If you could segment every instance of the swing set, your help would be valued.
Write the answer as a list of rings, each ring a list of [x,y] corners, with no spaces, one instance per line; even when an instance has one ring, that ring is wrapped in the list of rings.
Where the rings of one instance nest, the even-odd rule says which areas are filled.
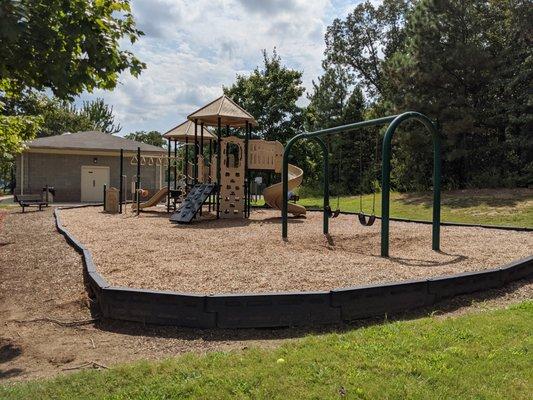
[[[324,172],[323,193],[323,234],[329,234],[329,219],[337,217],[340,213],[339,202],[339,196],[337,200],[337,209],[332,211],[329,202],[330,193],[329,182],[329,153],[327,145],[322,138],[334,134],[347,134],[357,129],[388,124],[381,147],[381,183],[382,187],[381,206],[381,257],[389,257],[390,205],[390,163],[393,135],[400,124],[407,120],[414,120],[420,122],[432,136],[434,153],[433,168],[433,207],[432,230],[432,249],[436,251],[440,250],[440,225],[441,159],[440,138],[435,126],[429,118],[421,113],[410,111],[401,114],[344,125],[312,132],[307,132],[299,134],[290,139],[285,147],[283,155],[282,182],[282,238],[286,240],[288,236],[288,168],[290,152],[295,143],[302,140],[314,140],[321,146]],[[376,191],[374,187],[372,214],[368,216],[363,213],[362,200],[362,189],[360,193],[360,211],[358,215],[359,222],[367,227],[373,225],[376,219],[375,208]],[[376,136],[376,154],[375,161],[377,162],[379,145]],[[362,171],[362,144],[360,150],[361,159],[360,166]]]
[[[369,215],[364,212],[363,207],[363,154],[362,135],[361,133],[359,143],[359,212],[355,213],[357,214],[359,223],[364,226],[372,226],[376,219],[375,211],[376,195],[376,188],[373,182],[372,185],[372,211]],[[335,218],[339,216],[341,212],[340,205],[340,191],[337,189],[337,198],[336,209],[332,211],[331,207],[327,205],[327,211],[330,218]],[[339,155],[338,160],[338,164],[337,183],[340,183],[340,178],[343,167],[343,163],[342,148],[340,148],[338,152]],[[375,157],[372,163],[373,167],[378,162],[379,144],[379,135],[376,134],[375,149]]]

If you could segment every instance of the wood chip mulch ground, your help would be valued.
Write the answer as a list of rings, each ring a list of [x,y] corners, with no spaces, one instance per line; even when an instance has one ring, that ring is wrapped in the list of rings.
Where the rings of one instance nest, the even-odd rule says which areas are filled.
[[[380,257],[380,220],[371,227],[360,226],[356,216],[342,215],[330,221],[331,238],[327,239],[321,234],[323,214],[311,211],[305,219],[292,219],[289,226],[289,240],[285,243],[281,238],[281,225],[278,211],[256,209],[249,220],[215,220],[201,221],[188,225],[178,225],[169,222],[167,213],[161,212],[142,213],[139,217],[132,215],[112,215],[103,213],[100,208],[89,207],[61,211],[62,220],[67,229],[90,250],[98,270],[112,285],[150,289],[173,290],[178,292],[215,294],[219,293],[268,292],[329,290],[341,287],[416,279],[493,268],[529,255],[533,246],[533,233],[466,227],[442,227],[440,252],[431,251],[431,225],[391,222],[390,259]]]

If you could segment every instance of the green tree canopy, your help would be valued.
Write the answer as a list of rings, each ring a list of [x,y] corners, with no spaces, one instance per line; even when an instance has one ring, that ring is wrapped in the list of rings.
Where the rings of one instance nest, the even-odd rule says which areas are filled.
[[[114,124],[113,108],[107,105],[99,98],[93,101],[88,101],[83,103],[82,107],[78,109],[73,103],[53,97],[51,98],[42,93],[30,92],[24,96],[13,99],[9,99],[5,104],[4,112],[6,115],[19,116],[40,116],[40,124],[36,131],[37,137],[43,137],[57,135],[67,132],[73,132],[93,130],[108,133],[117,133],[120,129],[120,125],[116,126]]]
[[[262,68],[257,67],[249,76],[237,75],[236,81],[231,87],[224,87],[224,93],[234,100],[257,119],[259,126],[253,133],[267,140],[279,140],[284,143],[302,128],[303,116],[301,107],[297,106],[297,101],[303,94],[305,90],[302,85],[302,72],[290,69],[282,65],[280,58],[275,49],[271,57],[263,49],[263,58],[264,64]]]
[[[135,77],[146,66],[129,51],[121,49],[121,41],[125,39],[133,44],[142,33],[137,29],[127,0],[97,0],[93,1],[79,0],[64,1],[60,0],[37,1],[29,0],[0,0],[0,79],[9,81],[12,90],[20,92],[28,88],[40,90],[49,89],[59,98],[67,98],[97,88],[112,89],[116,86],[120,72],[127,70]]]
[[[388,64],[388,79],[395,88],[389,99],[397,110],[413,109],[423,112],[437,121],[444,138],[444,153],[446,177],[450,186],[497,186],[527,182],[527,158],[531,153],[531,112],[526,111],[527,93],[531,91],[532,29],[533,9],[530,2],[520,0],[498,1],[449,0],[444,2],[436,0],[421,0],[409,17],[406,28],[408,38],[405,51],[396,53]],[[415,177],[431,169],[431,148],[427,139],[412,134],[403,136],[398,163],[404,166],[409,181],[417,181]],[[430,175],[426,172],[424,187],[430,184]],[[531,179],[531,163],[529,174]]]
[[[162,136],[162,134],[158,131],[154,130],[149,132],[145,131],[138,131],[130,133],[124,136],[127,139],[134,140],[140,142],[149,144],[160,147],[166,147],[166,140]]]
[[[436,121],[443,138],[444,182],[449,188],[526,185],[533,183],[533,114],[531,110],[533,47],[533,8],[530,0],[384,0],[381,6],[368,2],[359,5],[344,19],[336,19],[327,30],[325,59],[332,67],[344,69],[361,86],[369,104],[367,116],[376,117],[411,110],[420,111]],[[432,153],[431,138],[417,125],[407,124],[396,134],[392,173],[394,188],[402,190],[421,190],[431,188]]]
[[[58,0],[41,1],[19,0],[0,0],[0,112],[2,116],[2,148],[8,148],[12,152],[19,152],[23,147],[15,145],[32,138],[32,133],[38,132],[39,114],[24,113],[16,107],[10,109],[9,102],[18,101],[35,91],[50,90],[58,99],[71,100],[75,95],[98,88],[111,90],[116,86],[120,72],[127,70],[136,77],[146,66],[129,51],[121,49],[124,40],[134,43],[143,33],[136,28],[128,0],[97,0],[93,1],[79,0],[66,1]],[[44,121],[55,120],[60,124],[83,129],[88,119],[95,118],[94,114],[87,119],[68,109],[68,105],[54,105],[47,110],[57,115],[57,119],[45,114]],[[44,127],[43,132],[64,131],[63,126]],[[111,120],[111,125],[104,123],[98,127],[105,130],[116,130]],[[26,129],[22,120],[31,122],[32,129]],[[101,113],[99,121],[106,121],[107,116]]]
[[[326,58],[329,63],[336,64],[355,76],[366,92],[372,98],[378,98],[384,95],[388,91],[387,82],[383,77],[383,71],[384,61],[393,54],[402,49],[405,41],[404,22],[406,16],[414,1],[410,0],[384,0],[382,5],[374,6],[372,2],[367,1],[356,6],[352,12],[348,14],[345,20],[337,19],[328,27],[325,39],[326,43]]]
[[[113,134],[120,132],[121,128],[120,124],[115,125],[114,121],[115,117],[113,113],[113,107],[104,103],[103,99],[99,98],[93,101],[84,101],[81,109],[78,113],[82,116],[85,116],[92,124],[94,129],[104,133]]]
[[[308,96],[310,102],[306,110],[306,130],[313,131],[351,123],[363,120],[365,109],[365,103],[361,87],[352,85],[353,80],[346,72],[346,70],[337,65],[333,65],[323,62],[324,74],[318,78],[318,82],[313,82],[313,90]],[[360,153],[359,149],[368,147],[372,142],[369,135],[361,135],[359,131],[345,134],[339,134],[328,136],[326,140],[330,150],[330,180],[335,193],[355,193],[359,188],[359,184],[363,179],[360,169]],[[365,153],[364,163],[368,163],[368,153]]]

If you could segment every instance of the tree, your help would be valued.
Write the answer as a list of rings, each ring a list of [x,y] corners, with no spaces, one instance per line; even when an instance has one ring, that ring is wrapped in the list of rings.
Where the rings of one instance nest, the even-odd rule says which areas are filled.
[[[258,128],[254,130],[254,134],[258,135],[267,140],[280,140],[283,144],[291,137],[302,129],[303,117],[302,110],[296,103],[305,91],[302,85],[302,72],[290,69],[282,65],[280,58],[275,48],[271,57],[268,56],[267,51],[263,49],[263,68],[256,67],[249,76],[237,75],[236,81],[232,86],[223,88],[225,94],[235,101],[254,116],[258,122]]]
[[[120,124],[115,125],[114,122],[113,107],[104,103],[103,99],[99,98],[93,101],[84,101],[79,114],[86,117],[92,124],[94,130],[98,130],[104,133],[113,134],[120,132],[121,128]]]
[[[317,130],[342,125],[344,121],[345,108],[350,92],[351,78],[345,71],[337,65],[330,65],[323,63],[324,74],[318,78],[318,82],[312,81],[313,88],[311,93],[307,95],[310,102],[306,109],[306,126],[307,130]]]
[[[492,100],[498,119],[500,143],[505,142],[505,162],[501,167],[504,172],[504,184],[511,185],[530,186],[533,182],[533,115],[532,109],[533,75],[533,29],[531,23],[533,19],[533,8],[529,0],[493,0],[488,3],[495,10],[495,20],[500,19],[506,23],[492,23],[487,33],[491,43],[491,52],[498,60],[498,76],[489,87],[490,92],[489,96]]]
[[[444,183],[449,188],[528,185],[533,181],[533,116],[530,99],[533,77],[533,31],[532,27],[533,9],[529,0],[384,0],[380,7],[368,2],[356,6],[346,19],[334,21],[326,33],[326,63],[343,68],[361,84],[370,105],[366,115],[376,117],[411,110],[421,111],[435,121],[442,136]],[[393,156],[392,183],[396,190],[425,190],[431,188],[432,148],[430,136],[418,124],[405,124],[395,139]]]
[[[271,57],[263,49],[263,68],[256,67],[249,76],[237,75],[236,81],[232,86],[223,88],[225,94],[231,98],[254,116],[258,122],[258,127],[253,130],[253,134],[267,140],[277,140],[284,144],[292,137],[303,130],[304,117],[302,108],[297,105],[297,101],[303,94],[305,90],[302,85],[302,72],[294,70],[282,65],[280,57],[275,48]],[[292,157],[293,162],[304,168],[306,182],[317,180],[317,166],[310,156],[316,152],[316,146],[300,143],[293,148]],[[267,180],[271,178],[268,174]]]
[[[383,64],[386,59],[403,48],[405,40],[404,23],[406,17],[413,4],[411,0],[384,0],[382,4],[376,7],[369,1],[357,5],[352,13],[347,16],[345,20],[337,19],[328,27],[325,39],[326,43],[325,55],[328,62],[339,66],[355,76],[362,86],[365,92],[373,99],[377,99],[386,94],[388,89],[386,81],[383,77]]]
[[[154,130],[149,132],[143,131],[138,131],[130,133],[124,136],[127,139],[134,140],[140,142],[149,144],[160,147],[166,147],[166,142],[159,131]]]
[[[388,79],[396,89],[391,99],[397,110],[414,109],[420,111],[437,121],[444,138],[444,156],[447,185],[454,187],[477,186],[500,186],[514,183],[524,173],[517,160],[525,164],[527,154],[524,134],[528,117],[525,109],[527,88],[531,85],[531,70],[527,67],[531,54],[530,24],[531,6],[520,0],[507,1],[421,0],[410,15],[406,29],[408,38],[405,51],[394,54],[387,66]],[[397,182],[408,190],[410,181],[419,187],[430,187],[431,147],[428,136],[418,135],[412,130],[399,138],[400,144],[396,162],[404,171],[397,176]],[[521,115],[515,121],[512,129],[510,121],[514,115]]]
[[[23,147],[24,141],[29,140],[34,137],[41,123],[41,118],[39,117],[22,116],[8,117],[0,115],[0,162],[12,159],[12,155],[20,151]]]
[[[306,130],[317,130],[362,121],[365,110],[365,101],[360,87],[351,85],[353,81],[343,68],[323,62],[324,74],[318,78],[318,82],[313,82],[313,92],[307,96],[310,102],[306,110]],[[363,178],[360,173],[359,163],[360,149],[366,148],[369,141],[367,135],[361,135],[355,132],[344,134],[336,134],[326,138],[331,153],[330,160],[330,179],[333,184],[333,190],[339,194],[354,193],[358,188]]]
[[[116,126],[114,124],[113,108],[105,104],[101,98],[91,102],[84,102],[81,108],[77,109],[73,103],[53,97],[51,98],[42,93],[30,92],[20,97],[7,99],[5,105],[4,114],[16,116],[19,115],[35,115],[41,116],[41,123],[37,131],[37,137],[44,137],[62,134],[66,132],[73,132],[93,130],[100,131],[107,133],[114,133],[120,131],[120,125]]]
[[[138,76],[145,65],[129,51],[121,49],[120,42],[124,39],[133,44],[143,33],[136,28],[128,0],[107,0],[97,1],[75,0],[68,1],[56,0],[41,1],[19,0],[0,0],[0,78],[9,81],[13,90],[21,93],[26,87],[39,90],[50,89],[54,95],[60,98],[69,98],[86,90],[90,92],[95,88],[112,89],[116,86],[119,74],[127,69],[134,76]]]
[[[19,0],[0,0],[0,111],[2,120],[0,130],[0,157],[7,149],[12,155],[22,150],[22,141],[31,139],[38,131],[39,114],[20,114],[15,107],[8,113],[6,103],[18,102],[33,91],[49,90],[60,99],[69,99],[85,91],[91,92],[95,88],[112,89],[116,86],[120,72],[127,70],[134,76],[138,76],[145,65],[129,51],[120,49],[121,42],[125,39],[133,43],[143,34],[135,26],[128,0],[103,0],[95,1],[77,0],[67,1],[57,0],[41,1]],[[54,113],[58,112],[62,116],[53,120],[82,127],[87,121],[69,109],[67,105],[51,108]],[[54,132],[64,131],[60,125],[54,128]],[[50,121],[49,115],[45,120]]]

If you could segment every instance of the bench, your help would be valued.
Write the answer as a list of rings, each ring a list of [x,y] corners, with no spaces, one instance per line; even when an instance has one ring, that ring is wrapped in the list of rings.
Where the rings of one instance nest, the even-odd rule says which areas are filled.
[[[39,211],[41,211],[43,206],[48,206],[48,202],[42,198],[43,197],[39,194],[30,194],[26,195],[15,195],[15,201],[17,201],[22,208],[22,212],[24,213],[25,212],[25,208],[28,207],[34,206],[39,207]]]

